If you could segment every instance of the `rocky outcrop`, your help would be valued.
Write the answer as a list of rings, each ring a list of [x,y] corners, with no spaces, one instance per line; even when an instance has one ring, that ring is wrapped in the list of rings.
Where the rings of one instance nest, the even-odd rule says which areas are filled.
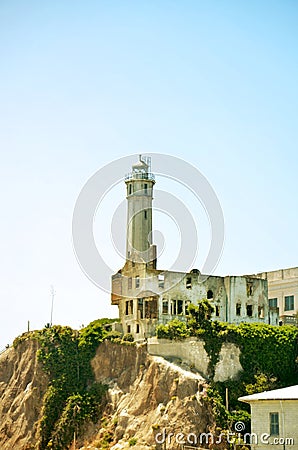
[[[20,343],[15,350],[12,346],[0,355],[0,415],[1,419],[0,426],[0,446],[1,450],[25,450],[33,448],[36,438],[37,424],[42,404],[42,399],[48,384],[47,378],[37,360],[37,355],[38,343],[34,340],[27,340]]]
[[[115,450],[123,449],[133,446],[139,450],[164,448],[165,439],[167,450],[179,448],[176,438],[184,435],[186,440],[189,434],[196,436],[207,431],[214,423],[211,409],[206,397],[207,384],[202,377],[175,365],[158,356],[150,356],[147,352],[146,345],[135,345],[115,343],[105,341],[99,347],[92,363],[96,380],[109,386],[102,419],[96,424],[86,424],[84,435],[79,437],[76,444],[82,449],[96,449],[109,448]],[[37,359],[38,344],[36,340],[28,339],[20,342],[16,348],[10,348],[0,355],[0,450],[33,450],[36,442],[37,425],[42,407],[43,397],[48,386],[48,380]]]
[[[130,346],[113,344],[105,341],[98,349],[92,363],[96,380],[109,385],[109,403],[106,408],[106,415],[105,426],[100,429],[94,441],[94,445],[83,447],[87,449],[101,448],[101,443],[109,434],[111,443],[110,448],[114,450],[128,448],[132,443],[136,443],[138,449],[159,448],[166,439],[166,449],[177,449],[177,438],[181,444],[182,434],[186,443],[189,435],[198,436],[202,433],[207,432],[214,422],[210,406],[206,399],[206,382],[200,375],[189,372],[167,361],[160,357],[147,355],[145,346]]]

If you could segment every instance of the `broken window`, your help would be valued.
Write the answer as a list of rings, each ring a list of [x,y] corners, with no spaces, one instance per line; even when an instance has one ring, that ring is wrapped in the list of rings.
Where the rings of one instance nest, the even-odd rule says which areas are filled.
[[[163,301],[162,308],[162,314],[168,314],[168,301]]]
[[[252,282],[248,282],[247,280],[247,296],[252,296],[253,294],[253,284]]]
[[[158,277],[158,284],[159,288],[164,288],[164,274],[159,274]]]
[[[157,300],[145,300],[145,318],[148,318],[153,319],[157,318]]]
[[[177,303],[177,314],[183,314],[183,300],[178,300]]]
[[[248,317],[252,317],[253,315],[253,306],[251,305],[247,305],[246,308],[247,315]]]
[[[192,287],[192,279],[191,277],[187,277],[186,280],[186,287],[187,289],[191,289]]]
[[[138,301],[138,318],[143,319],[144,316],[143,311],[143,298],[139,298]]]
[[[236,305],[236,314],[237,316],[241,316],[241,305],[242,304],[238,303]]]
[[[213,299],[213,291],[212,290],[208,290],[207,293],[207,299]]]
[[[258,307],[258,317],[260,318],[264,318],[264,307],[265,306],[261,305],[259,306]]]
[[[137,275],[135,278],[135,287],[138,288],[139,288],[140,284],[140,277]]]

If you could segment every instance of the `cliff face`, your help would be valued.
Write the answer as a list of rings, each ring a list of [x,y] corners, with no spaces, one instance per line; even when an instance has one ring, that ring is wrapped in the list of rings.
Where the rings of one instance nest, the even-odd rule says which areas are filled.
[[[205,400],[207,386],[205,380],[200,376],[184,370],[168,362],[161,357],[149,356],[146,351],[146,347],[125,346],[104,342],[98,349],[92,364],[97,381],[108,384],[110,388],[108,393],[109,403],[106,408],[106,419],[107,426],[101,428],[92,446],[83,448],[101,448],[102,442],[110,435],[111,446],[113,450],[127,448],[134,442],[137,449],[159,448],[162,441],[166,439],[166,449],[178,449],[177,440],[182,441],[182,433],[186,442],[190,434],[197,436],[206,431],[213,423],[211,408]]]
[[[0,446],[1,450],[20,450],[31,449],[36,440],[37,423],[42,405],[42,399],[48,384],[47,378],[37,360],[36,354],[38,346],[37,342],[33,340],[28,340],[20,343],[16,349],[10,348],[0,355],[0,415],[1,419],[0,426]]]
[[[213,425],[213,419],[210,405],[205,401],[206,385],[205,380],[198,375],[184,370],[159,357],[147,355],[146,346],[122,345],[105,341],[99,347],[92,363],[96,381],[109,385],[103,417],[99,423],[86,425],[85,433],[77,442],[77,447],[84,449],[94,449],[109,448],[115,450],[127,448],[134,445],[136,449],[161,448],[161,442],[167,439],[166,449],[178,448],[176,440],[177,433],[182,433],[186,436],[190,433],[197,435],[208,430],[208,426]],[[0,356],[0,450],[32,450],[36,442],[37,424],[42,406],[43,397],[48,385],[48,380],[37,360],[38,343],[33,340],[26,340],[18,345],[16,349],[10,348]]]

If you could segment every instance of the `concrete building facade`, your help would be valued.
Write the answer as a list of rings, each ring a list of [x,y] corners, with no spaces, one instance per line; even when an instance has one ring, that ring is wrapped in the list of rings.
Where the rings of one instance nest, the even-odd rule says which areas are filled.
[[[139,161],[132,166],[132,171],[126,176],[125,181],[127,189],[127,228],[126,261],[124,267],[112,276],[112,292],[111,296],[112,304],[118,305],[120,317],[124,333],[132,333],[135,339],[144,339],[154,335],[156,326],[162,323],[166,323],[174,318],[185,322],[189,303],[195,304],[202,299],[207,298],[214,306],[213,319],[231,323],[250,322],[256,322],[278,324],[278,309],[269,307],[267,278],[259,276],[210,276],[202,275],[198,269],[194,269],[187,273],[170,271],[157,269],[156,247],[152,242],[152,212],[153,190],[155,182],[154,176],[151,172],[151,161],[141,156]]]

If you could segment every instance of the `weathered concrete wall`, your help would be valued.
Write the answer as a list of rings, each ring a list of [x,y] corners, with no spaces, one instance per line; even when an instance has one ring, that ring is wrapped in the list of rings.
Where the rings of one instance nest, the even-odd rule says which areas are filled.
[[[216,365],[215,370],[214,381],[219,381],[221,382],[226,380],[235,378],[239,372],[243,370],[240,361],[240,348],[234,344],[230,343],[223,343],[219,356],[219,360]]]
[[[208,368],[210,359],[204,347],[204,341],[194,338],[190,338],[180,341],[173,341],[166,339],[158,339],[155,337],[148,339],[148,354],[162,356],[166,358],[179,358],[183,362],[195,368],[205,377],[209,376]],[[240,362],[240,349],[235,344],[229,343],[224,343],[221,349],[218,362],[215,368],[214,381],[223,381],[235,378],[242,369]]]

